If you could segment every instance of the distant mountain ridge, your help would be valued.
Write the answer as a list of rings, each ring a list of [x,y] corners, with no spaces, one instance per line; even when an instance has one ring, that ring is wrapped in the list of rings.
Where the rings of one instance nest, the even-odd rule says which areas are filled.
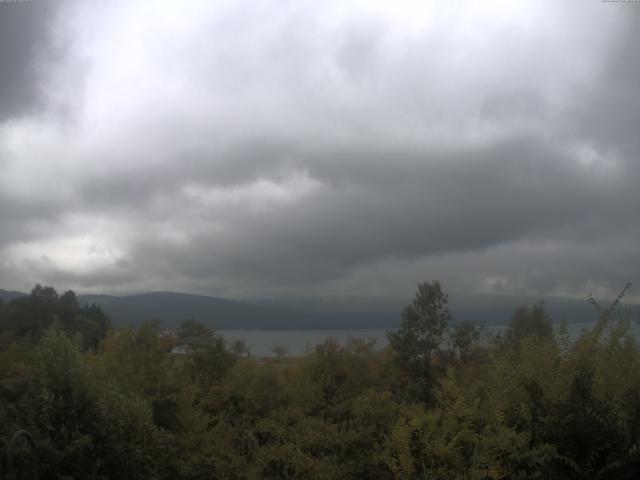
[[[0,290],[0,297],[3,301],[7,302],[15,298],[18,298],[23,297],[28,295],[28,294],[21,292],[13,291],[9,291],[1,289]]]
[[[153,292],[142,294],[124,296],[92,295],[80,295],[79,300],[84,303],[93,303],[100,306],[112,319],[114,325],[138,325],[146,320],[159,319],[167,328],[176,326],[186,319],[195,319],[220,330],[247,329],[318,329],[365,328],[395,328],[399,314],[390,312],[323,312],[302,310],[273,306],[258,305],[220,298],[198,295],[168,292]]]
[[[77,295],[81,304],[97,304],[111,317],[114,326],[137,326],[148,320],[159,319],[165,327],[175,327],[186,319],[196,319],[218,330],[262,329],[266,330],[289,329],[393,329],[399,326],[402,305],[409,303],[398,299],[382,302],[374,298],[369,305],[365,299],[341,301],[321,300],[316,302],[308,301],[292,301],[258,300],[245,302],[200,295],[170,292],[152,292],[140,294],[120,296],[95,294]],[[450,305],[454,324],[465,320],[484,325],[502,325],[508,323],[517,306],[538,303],[541,298],[482,295],[472,295],[464,297],[452,297]],[[595,321],[597,313],[586,300],[558,297],[544,299],[545,306],[554,322],[566,321],[571,323]],[[24,293],[0,289],[0,298],[6,301],[28,295]],[[639,305],[626,305],[632,315],[637,318],[640,312]]]

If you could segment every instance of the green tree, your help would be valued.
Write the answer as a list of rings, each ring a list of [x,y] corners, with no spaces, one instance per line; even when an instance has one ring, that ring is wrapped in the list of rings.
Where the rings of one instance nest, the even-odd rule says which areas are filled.
[[[246,355],[248,358],[250,355],[250,348],[246,341],[242,339],[234,339],[231,345],[231,349],[234,354],[239,357]]]
[[[237,360],[234,354],[227,349],[227,343],[223,336],[201,323],[194,320],[185,320],[177,331],[177,344],[188,355],[187,368],[192,378],[205,388],[220,381],[227,373]]]
[[[54,323],[51,328],[44,331],[41,342],[36,348],[33,360],[33,385],[30,406],[37,415],[35,425],[35,434],[40,448],[43,472],[71,475],[78,478],[88,476],[96,457],[91,440],[91,433],[96,412],[93,392],[88,369],[78,346],[67,337],[60,324]]]
[[[42,332],[50,326],[58,316],[58,295],[55,289],[37,284],[32,290],[29,296],[17,298],[9,302],[7,316],[6,326],[15,332],[17,336],[30,338],[33,340],[38,340],[42,334]]]
[[[451,335],[452,344],[457,354],[462,361],[468,360],[473,350],[474,345],[480,339],[480,331],[472,322],[464,322],[463,323],[455,326]]]
[[[50,327],[54,321],[59,322],[67,333],[81,333],[83,340],[84,349],[95,349],[100,341],[105,338],[110,327],[110,319],[98,306],[92,305],[81,307],[74,292],[68,291],[59,296],[53,287],[44,287],[38,284],[34,288],[29,296],[12,299],[4,309],[0,325],[6,336],[6,332],[12,332],[15,336],[29,338],[34,341],[38,341],[43,331]]]
[[[276,345],[271,348],[272,353],[276,356],[276,362],[278,363],[280,362],[282,358],[286,356],[288,352],[288,348],[284,345]]]
[[[411,304],[403,309],[401,325],[398,331],[388,333],[389,344],[395,353],[395,358],[399,367],[406,375],[405,392],[413,399],[429,403],[433,401],[432,388],[435,383],[434,356],[441,344],[451,316],[448,306],[448,297],[441,288],[440,281],[418,283],[415,296]]]
[[[514,346],[519,344],[525,338],[549,339],[553,337],[553,326],[550,319],[545,311],[543,303],[529,307],[525,306],[519,307],[514,314],[508,327],[505,334],[505,339],[507,343]]]

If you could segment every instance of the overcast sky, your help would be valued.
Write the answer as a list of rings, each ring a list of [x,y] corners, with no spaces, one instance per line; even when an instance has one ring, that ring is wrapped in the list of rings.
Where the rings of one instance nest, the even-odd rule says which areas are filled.
[[[608,295],[640,277],[640,2],[613,3],[599,0],[339,1],[60,1],[0,2],[0,288],[28,290],[37,282],[77,291],[115,293],[168,290],[241,298],[280,296],[410,296],[419,280],[440,279],[448,292],[541,295]]]

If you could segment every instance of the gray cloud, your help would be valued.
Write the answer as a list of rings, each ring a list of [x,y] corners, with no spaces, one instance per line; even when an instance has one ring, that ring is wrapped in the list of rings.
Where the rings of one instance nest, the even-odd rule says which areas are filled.
[[[365,294],[397,295],[424,278],[442,278],[452,291],[578,295],[586,289],[608,294],[637,275],[639,140],[640,63],[635,52],[638,16],[635,10],[604,4],[523,2],[523,7],[491,2],[480,12],[468,1],[461,10],[443,6],[375,4],[239,2],[230,7],[197,2],[187,8],[155,2],[66,5],[65,15],[20,13],[27,56],[5,45],[0,58],[16,67],[0,92],[0,102],[10,98],[0,133],[0,162],[6,174],[1,182],[1,279],[15,289],[41,280],[86,291],[181,290],[232,296]],[[46,32],[66,41],[53,62],[47,62]],[[40,91],[56,101],[30,113]],[[63,118],[55,102],[70,106]]]
[[[42,97],[40,81],[43,68],[57,53],[57,46],[51,38],[51,22],[59,6],[52,0],[37,0],[21,2],[0,2],[0,121],[34,110],[41,103]]]

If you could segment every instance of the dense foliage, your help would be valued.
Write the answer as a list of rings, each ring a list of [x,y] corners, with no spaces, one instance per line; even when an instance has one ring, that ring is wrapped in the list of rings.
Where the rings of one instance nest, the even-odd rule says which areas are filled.
[[[390,335],[390,347],[380,352],[370,340],[357,339],[344,346],[331,339],[301,358],[256,359],[247,355],[246,345],[229,346],[220,335],[197,322],[187,320],[177,332],[167,332],[151,321],[138,329],[110,330],[107,318],[98,308],[78,306],[72,291],[59,297],[53,289],[36,286],[30,297],[0,305],[0,440],[4,443],[14,430],[26,428],[34,435],[40,458],[41,478],[118,479],[620,479],[640,478],[640,351],[626,320],[607,309],[596,325],[573,342],[562,328],[554,329],[542,305],[519,308],[505,334],[489,338],[467,323],[451,328],[446,296],[437,282],[419,284],[415,299],[404,311],[401,329]]]

